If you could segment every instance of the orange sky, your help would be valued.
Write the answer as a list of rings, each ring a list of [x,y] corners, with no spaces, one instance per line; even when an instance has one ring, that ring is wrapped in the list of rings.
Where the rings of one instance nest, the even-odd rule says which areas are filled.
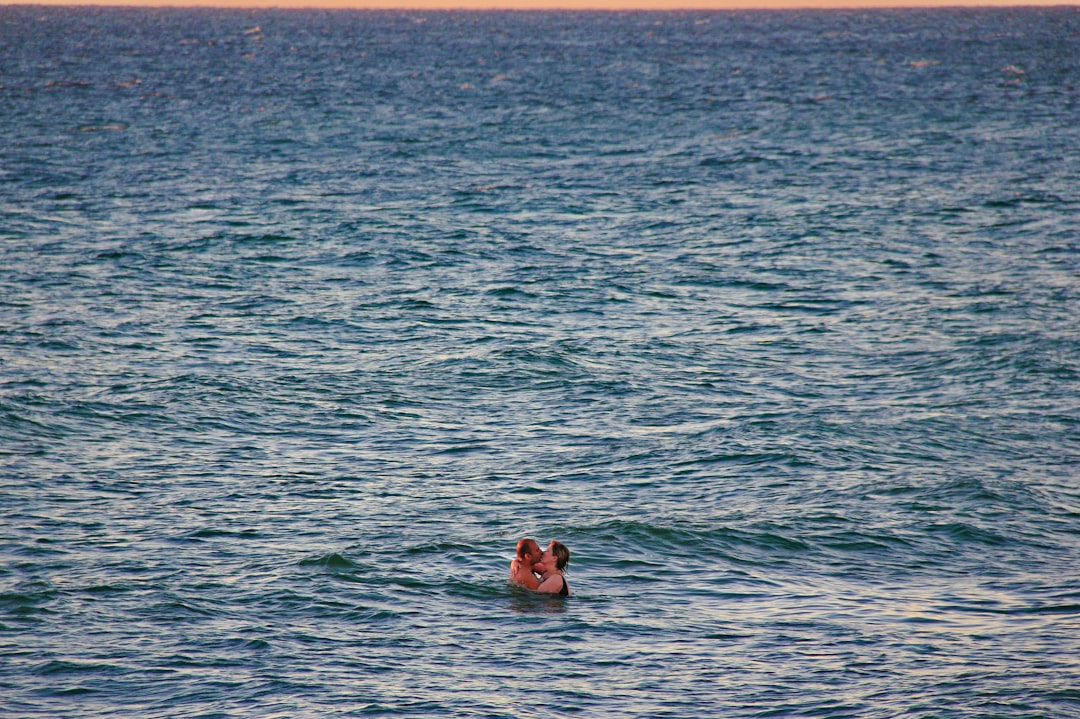
[[[1019,6],[1023,5],[1060,6],[1077,6],[1077,0],[28,0],[0,0],[0,4],[150,6],[206,6],[256,8],[277,7],[287,8],[434,9],[593,9],[613,10],[630,9],[671,10],[831,8],[951,7],[960,6]]]
[[[813,0],[29,0],[0,0],[0,4],[169,6],[333,8],[480,9],[642,9],[665,10],[690,9],[697,10],[724,9],[849,8],[931,7],[964,6],[1076,5],[1076,0]]]

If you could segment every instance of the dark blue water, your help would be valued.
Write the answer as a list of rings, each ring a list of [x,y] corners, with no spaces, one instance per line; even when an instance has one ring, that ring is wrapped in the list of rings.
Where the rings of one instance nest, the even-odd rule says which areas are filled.
[[[1074,9],[668,14],[260,12],[1,7],[0,12],[0,714],[6,717],[1046,717],[1080,717],[1080,12]],[[571,599],[546,599],[509,588],[505,576],[516,540],[526,535],[569,545]]]

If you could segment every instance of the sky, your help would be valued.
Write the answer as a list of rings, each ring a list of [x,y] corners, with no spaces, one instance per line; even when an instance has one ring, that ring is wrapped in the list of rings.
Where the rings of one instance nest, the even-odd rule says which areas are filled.
[[[56,5],[199,6],[235,7],[350,8],[459,9],[642,9],[665,10],[831,8],[855,8],[1051,5],[1076,5],[1078,0],[29,0],[0,0],[0,5],[21,4]]]

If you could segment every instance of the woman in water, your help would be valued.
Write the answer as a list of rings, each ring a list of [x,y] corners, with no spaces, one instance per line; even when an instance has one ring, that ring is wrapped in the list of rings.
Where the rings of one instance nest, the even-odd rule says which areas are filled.
[[[566,546],[557,541],[552,541],[542,554],[539,563],[534,567],[541,573],[540,584],[535,591],[556,594],[569,597],[570,591],[564,575],[564,570],[570,559],[570,552]]]

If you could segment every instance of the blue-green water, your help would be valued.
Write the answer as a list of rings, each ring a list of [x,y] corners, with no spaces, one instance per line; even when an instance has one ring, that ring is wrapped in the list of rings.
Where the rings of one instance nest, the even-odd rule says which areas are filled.
[[[6,717],[1076,717],[1080,715],[1080,16],[1076,9],[654,14],[157,11],[1,7],[0,36],[0,714]],[[561,601],[510,589],[505,574],[518,537],[566,542],[575,597]]]

